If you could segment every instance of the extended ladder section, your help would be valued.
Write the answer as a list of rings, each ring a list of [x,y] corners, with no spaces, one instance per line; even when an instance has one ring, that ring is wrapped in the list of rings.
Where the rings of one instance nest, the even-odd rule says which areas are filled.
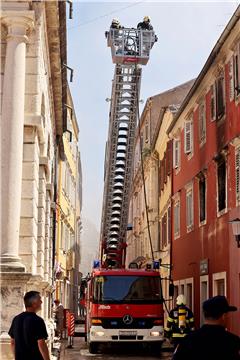
[[[116,65],[112,87],[111,105],[110,109],[108,138],[106,147],[105,158],[104,190],[101,229],[101,247],[102,265],[106,267],[110,266],[119,268],[124,267],[125,263],[126,249],[126,234],[128,223],[129,194],[131,187],[133,160],[133,151],[135,138],[141,76],[141,68],[139,64],[146,64],[149,58],[150,51],[155,41],[155,36],[153,31],[145,31],[133,29],[111,29],[107,34],[108,44],[111,48],[113,61]]]

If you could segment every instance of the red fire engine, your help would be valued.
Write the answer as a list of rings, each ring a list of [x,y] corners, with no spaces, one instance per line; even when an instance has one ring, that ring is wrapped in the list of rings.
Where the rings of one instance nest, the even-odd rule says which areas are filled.
[[[100,250],[101,256],[101,268],[99,262],[93,271],[88,282],[87,299],[86,336],[89,346],[90,353],[96,353],[99,343],[122,342],[148,343],[160,351],[163,340],[163,304],[161,280],[158,264],[153,259],[153,268],[148,264],[147,270],[139,269],[137,263],[132,263],[129,269],[125,270],[126,250],[127,252],[126,233],[132,226],[128,226],[128,217],[129,195],[132,181],[133,151],[139,112],[139,98],[141,75],[141,65],[146,65],[149,59],[150,52],[156,39],[154,31],[130,28],[112,28],[106,34],[108,44],[111,48],[113,63],[116,64],[112,86],[111,104],[109,116],[109,127],[105,158],[103,210],[102,211]]]
[[[86,336],[89,346],[90,353],[96,353],[100,343],[121,342],[127,342],[148,343],[153,351],[160,352],[163,339],[163,303],[161,285],[161,280],[158,271],[150,269],[149,270],[139,269],[94,269],[88,282],[87,297]]]

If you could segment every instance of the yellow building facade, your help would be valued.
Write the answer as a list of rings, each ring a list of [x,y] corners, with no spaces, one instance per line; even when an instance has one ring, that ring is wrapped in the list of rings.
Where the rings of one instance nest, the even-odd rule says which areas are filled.
[[[63,134],[63,139],[65,158],[64,160],[59,160],[58,167],[58,188],[57,211],[57,233],[56,256],[55,277],[56,275],[56,297],[60,300],[64,307],[69,309],[77,313],[78,288],[80,284],[81,274],[79,273],[80,251],[81,210],[81,166],[80,155],[78,147],[78,140],[79,130],[74,110],[70,91],[68,91],[67,126],[67,131]]]

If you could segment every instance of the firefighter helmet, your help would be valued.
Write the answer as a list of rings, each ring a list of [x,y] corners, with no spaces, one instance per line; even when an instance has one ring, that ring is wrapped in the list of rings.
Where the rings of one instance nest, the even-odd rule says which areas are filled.
[[[120,23],[118,19],[114,18],[112,21],[112,25],[113,24],[119,25]]]
[[[176,304],[179,305],[186,305],[186,297],[182,294],[178,295],[178,296],[176,300]]]
[[[151,21],[149,16],[144,16],[144,17],[143,21],[146,22],[150,22]]]

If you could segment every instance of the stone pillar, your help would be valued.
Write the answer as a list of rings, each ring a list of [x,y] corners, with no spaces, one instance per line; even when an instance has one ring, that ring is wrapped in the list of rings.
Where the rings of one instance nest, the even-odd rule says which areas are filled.
[[[33,25],[34,11],[2,11],[2,22],[8,29],[4,76],[2,103],[1,138],[1,172],[2,176],[1,183],[1,217],[2,221],[1,228],[1,243],[0,265],[2,270],[7,272],[16,271],[25,271],[24,266],[21,264],[19,256],[19,237],[21,198],[22,171],[23,149],[24,111],[25,87],[25,69],[26,51],[27,33]]]

